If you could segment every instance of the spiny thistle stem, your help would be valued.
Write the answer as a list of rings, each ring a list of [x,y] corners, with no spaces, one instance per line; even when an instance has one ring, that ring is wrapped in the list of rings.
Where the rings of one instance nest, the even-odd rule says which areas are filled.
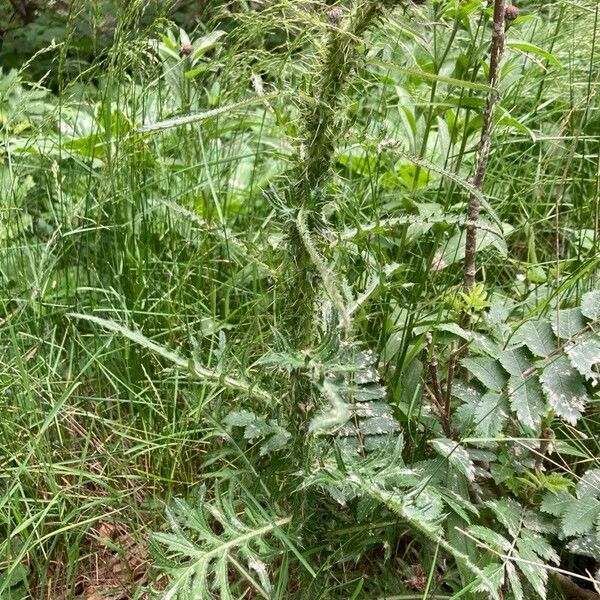
[[[478,191],[482,190],[489,157],[494,114],[499,94],[497,88],[504,49],[505,37],[505,0],[494,0],[493,27],[489,68],[489,85],[491,89],[488,94],[484,111],[480,142],[478,147],[473,185]],[[478,196],[473,193],[470,197],[467,217],[469,224],[466,230],[463,290],[467,294],[474,288],[476,275],[477,227],[479,219],[481,204]],[[463,317],[463,326],[470,327],[470,316],[466,311]]]
[[[309,344],[312,338],[314,301],[318,280],[328,268],[320,257],[314,241],[318,240],[316,211],[322,203],[324,185],[331,176],[331,162],[335,146],[344,128],[336,126],[341,110],[341,100],[348,79],[355,67],[358,59],[357,43],[361,37],[377,20],[382,15],[385,8],[401,3],[396,0],[362,0],[356,7],[346,26],[342,25],[344,13],[339,7],[329,10],[327,14],[331,29],[322,59],[316,68],[321,74],[312,91],[312,97],[304,112],[304,123],[300,140],[297,163],[289,190],[289,204],[302,212],[301,223],[296,222],[291,225],[289,250],[294,263],[296,274],[290,290],[291,308],[288,327],[290,339],[300,348]],[[331,299],[335,308],[339,313],[341,297],[334,292],[337,288],[324,281],[327,294],[334,293]],[[312,240],[309,245],[305,240]]]

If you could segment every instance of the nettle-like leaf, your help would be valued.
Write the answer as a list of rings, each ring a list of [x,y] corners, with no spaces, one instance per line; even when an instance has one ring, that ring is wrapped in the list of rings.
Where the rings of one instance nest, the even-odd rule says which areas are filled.
[[[243,513],[239,513],[232,486],[223,494],[217,487],[214,498],[210,502],[205,499],[203,487],[194,501],[177,500],[167,512],[171,533],[155,533],[150,540],[160,565],[171,581],[161,595],[162,600],[187,600],[191,598],[212,598],[216,595],[224,600],[229,600],[240,595],[231,591],[230,584],[241,577],[245,579],[248,587],[254,588],[259,595],[269,597],[272,591],[264,558],[273,554],[274,549],[265,539],[275,531],[290,522],[290,517],[272,519],[251,508],[248,502],[239,503],[243,508]],[[231,578],[232,573],[236,573],[237,577]]]
[[[583,332],[586,326],[586,321],[580,309],[578,308],[558,310],[552,322],[552,327],[555,334],[562,339],[571,339]]]
[[[596,369],[600,363],[600,336],[594,333],[590,332],[577,337],[575,341],[566,346],[565,350],[574,368],[587,380],[596,385],[600,380],[600,372]]]
[[[583,315],[589,319],[594,320],[600,319],[600,290],[594,290],[583,295],[581,305],[581,311]]]
[[[496,437],[503,429],[509,416],[509,407],[505,396],[494,392],[488,392],[482,396],[474,408],[473,414],[476,433],[484,437]]]
[[[524,600],[530,595],[525,595],[519,573],[535,591],[537,597],[546,598],[547,572],[545,566],[548,561],[559,565],[560,559],[556,552],[543,536],[529,528],[527,522],[528,512],[509,498],[495,501],[486,502],[487,506],[491,508],[495,516],[508,532],[508,537],[504,534],[486,527],[478,526],[469,526],[468,533],[503,559],[503,563],[497,567],[502,571],[501,585],[505,580],[511,589],[516,600]]]
[[[501,366],[512,376],[522,376],[533,367],[533,365],[526,351],[521,347],[512,347],[505,350],[500,354],[499,359]]]
[[[560,355],[545,366],[540,377],[541,383],[549,403],[556,414],[572,425],[576,424],[589,400],[582,376],[572,367],[566,355]]]
[[[557,342],[553,332],[551,324],[547,319],[535,321],[527,321],[521,326],[516,331],[512,337],[511,342],[514,346],[525,346],[535,355],[539,357],[545,357],[552,353],[557,347]]]
[[[589,469],[583,476],[577,484],[576,493],[579,498],[583,498],[588,496],[592,496],[596,498],[600,498],[600,469],[596,468],[597,469]]]
[[[555,493],[549,492],[545,494],[540,506],[541,510],[556,517],[560,517],[573,502],[573,496],[567,490],[562,490]]]
[[[545,495],[541,504],[541,510],[558,518],[562,534],[566,537],[580,536],[568,543],[568,549],[577,554],[583,554],[600,560],[600,540],[598,536],[600,524],[600,469],[589,469],[577,484],[575,496],[565,490]]]
[[[591,533],[571,540],[567,546],[567,549],[575,554],[591,557],[597,561],[600,561],[600,533]]]
[[[466,358],[462,360],[462,365],[471,373],[487,388],[494,391],[502,391],[507,382],[507,376],[501,365],[496,359],[488,357],[476,357],[474,358]]]
[[[592,496],[586,496],[570,503],[566,508],[562,515],[561,523],[563,532],[565,536],[571,536],[585,533],[591,530],[600,515],[600,501]]]
[[[538,431],[540,429],[542,417],[545,411],[545,402],[542,388],[536,376],[523,377],[518,375],[512,375],[509,380],[508,387],[509,400],[512,408],[520,422],[526,427],[534,431]]]

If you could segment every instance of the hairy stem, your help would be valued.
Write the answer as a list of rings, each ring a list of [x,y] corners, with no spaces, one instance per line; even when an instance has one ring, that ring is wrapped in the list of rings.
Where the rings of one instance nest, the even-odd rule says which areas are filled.
[[[327,15],[331,28],[322,59],[316,67],[320,75],[312,90],[311,97],[304,110],[304,124],[299,146],[297,163],[289,189],[289,204],[301,212],[299,221],[291,224],[289,250],[296,274],[290,286],[290,306],[288,324],[289,338],[299,348],[306,347],[312,340],[314,317],[314,301],[319,282],[329,270],[318,251],[318,210],[325,198],[324,187],[331,175],[331,161],[336,144],[344,130],[340,115],[343,111],[341,101],[348,79],[355,68],[359,54],[357,47],[361,36],[374,24],[385,8],[400,3],[395,0],[360,0],[344,26],[344,12],[337,8],[328,11]],[[324,277],[325,291],[330,296],[335,310],[339,313],[341,309],[341,299],[329,277]],[[343,309],[338,317],[344,320]]]

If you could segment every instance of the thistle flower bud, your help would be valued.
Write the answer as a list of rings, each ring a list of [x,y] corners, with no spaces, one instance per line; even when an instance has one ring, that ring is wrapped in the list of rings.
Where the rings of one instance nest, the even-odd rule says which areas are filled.
[[[519,16],[519,8],[513,5],[507,5],[505,8],[505,18],[507,21],[511,21],[515,19]]]

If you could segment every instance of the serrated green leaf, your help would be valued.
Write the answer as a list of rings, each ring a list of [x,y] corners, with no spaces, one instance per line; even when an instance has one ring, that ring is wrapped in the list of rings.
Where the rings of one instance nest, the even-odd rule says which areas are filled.
[[[507,377],[499,362],[493,358],[485,357],[477,357],[473,358],[466,358],[461,361],[463,366],[471,373],[485,386],[491,390],[500,392],[505,386],[507,382]]]
[[[567,549],[573,553],[590,557],[600,562],[600,534],[597,533],[593,533],[588,535],[582,536],[571,540],[567,546]]]
[[[481,399],[482,395],[480,391],[472,385],[461,381],[457,381],[452,387],[452,396],[457,398],[467,403],[472,403]]]
[[[583,315],[589,319],[595,320],[600,319],[600,290],[594,290],[583,295],[581,305],[581,311]]]
[[[378,416],[364,419],[360,424],[360,429],[362,434],[367,436],[372,435],[386,435],[397,431],[399,427],[398,423],[391,414]]]
[[[514,565],[511,561],[507,561],[505,567],[508,580],[514,596],[514,600],[523,600],[525,599],[521,582],[520,578]]]
[[[577,497],[580,498],[589,497],[600,498],[600,469],[589,469],[583,476],[578,483],[576,489]]]
[[[593,497],[588,495],[574,500],[566,509],[562,515],[561,522],[562,530],[565,536],[571,536],[591,532],[597,519],[600,514],[600,501]]]
[[[595,369],[600,363],[600,337],[595,333],[589,332],[589,333],[577,336],[574,341],[565,347],[565,351],[570,359],[571,363],[584,378],[595,384],[600,380],[600,373]]]
[[[524,345],[535,355],[541,357],[545,357],[552,353],[556,348],[556,340],[550,322],[546,320],[541,320],[537,321],[526,321],[514,334],[510,342],[516,346]]]
[[[545,402],[542,388],[536,376],[531,376],[524,378],[519,375],[512,375],[509,380],[508,388],[509,399],[513,410],[516,414],[519,421],[526,427],[534,431],[539,431],[541,424],[542,417],[545,411]]]
[[[495,437],[501,432],[505,424],[509,414],[508,409],[508,404],[504,396],[496,392],[488,392],[478,401],[474,404],[473,417],[476,434],[485,437]]]
[[[568,492],[563,490],[556,493],[549,492],[544,495],[542,502],[540,506],[541,510],[556,517],[562,516],[566,510],[576,499],[573,495]]]
[[[499,552],[503,552],[504,553],[510,551],[512,544],[508,539],[494,531],[486,527],[474,525],[469,527],[469,534],[488,545],[493,549]]]
[[[543,389],[549,404],[559,416],[572,425],[576,425],[589,399],[582,378],[571,365],[567,356],[563,354],[550,362],[543,371],[540,377]]]
[[[546,587],[548,576],[544,562],[540,560],[537,554],[531,549],[529,545],[519,540],[517,541],[518,553],[518,559],[515,561],[518,569],[520,570],[538,595],[537,598],[546,599]]]
[[[528,530],[525,526],[521,530],[517,547],[519,549],[526,547],[546,561],[556,564],[560,564],[560,558],[558,554],[543,536],[536,532]]]
[[[516,502],[508,497],[503,499],[487,501],[485,504],[491,508],[499,522],[506,527],[512,537],[516,537],[519,533],[521,526],[522,507]]]
[[[552,328],[555,334],[558,337],[562,339],[568,339],[573,338],[583,332],[586,326],[586,322],[579,308],[575,308],[571,309],[558,310],[552,320]]]
[[[515,348],[509,348],[503,351],[499,356],[499,360],[503,368],[511,375],[516,376],[520,376],[527,371],[533,366],[525,350],[521,347],[517,347]]]

